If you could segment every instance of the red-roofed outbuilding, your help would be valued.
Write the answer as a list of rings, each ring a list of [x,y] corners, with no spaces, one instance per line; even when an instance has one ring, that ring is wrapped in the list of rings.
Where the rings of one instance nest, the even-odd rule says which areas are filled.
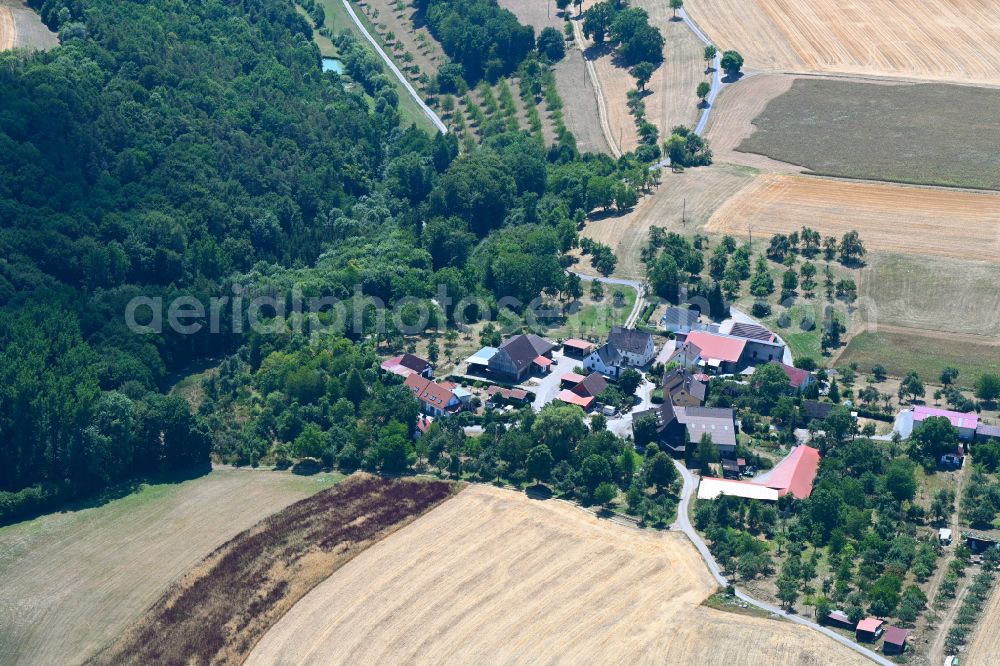
[[[883,650],[885,654],[902,654],[905,650],[906,644],[908,637],[908,631],[899,627],[890,626],[885,630],[884,639]]]
[[[572,390],[564,389],[557,394],[555,399],[562,402],[579,406],[586,411],[590,409],[596,400],[596,398],[592,396],[585,397],[573,392]]]
[[[820,457],[819,450],[805,445],[797,447],[771,471],[763,485],[778,490],[780,495],[791,493],[796,499],[806,499],[811,495],[813,483],[817,475]]]

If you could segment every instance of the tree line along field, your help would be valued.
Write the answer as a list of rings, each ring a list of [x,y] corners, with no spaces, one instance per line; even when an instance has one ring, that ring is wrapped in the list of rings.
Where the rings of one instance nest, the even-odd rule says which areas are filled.
[[[645,267],[641,260],[641,252],[648,242],[650,228],[656,226],[687,235],[698,230],[708,223],[714,213],[728,200],[753,181],[756,173],[755,169],[729,164],[719,164],[704,168],[691,169],[681,173],[664,172],[653,196],[643,197],[635,207],[622,215],[589,220],[580,235],[610,246],[618,259],[614,276],[638,279],[646,278]]]
[[[680,22],[671,21],[672,11],[666,3],[644,1],[633,4],[649,13],[649,23],[658,29],[664,38],[664,62],[658,66],[648,84],[643,98],[647,120],[659,128],[661,140],[668,138],[671,127],[680,124],[693,126],[699,114],[698,99],[695,92],[698,83],[707,79],[703,57],[704,46],[687,26]],[[604,99],[611,139],[621,151],[633,151],[641,144],[634,119],[627,105],[629,91],[636,88],[636,82],[628,67],[621,65],[616,52],[612,49],[596,45],[589,38],[584,45],[588,59],[593,61]],[[584,12],[597,2],[588,0],[582,6]]]
[[[736,148],[740,151],[761,154],[779,161],[803,166],[820,175],[983,189],[1000,189],[1000,131],[996,110],[1000,107],[1000,89],[938,84],[890,85],[843,80],[798,78],[788,91],[774,98],[753,121],[756,130]]]
[[[339,481],[340,475],[296,476],[287,472],[217,469],[210,474],[183,482],[153,484],[101,505],[74,507],[0,529],[0,663],[82,663],[131,623],[177,578],[224,541],[268,515]]]
[[[928,188],[790,175],[766,174],[758,177],[714,212],[706,227],[707,231],[745,236],[749,230],[766,235],[796,231],[807,220],[810,227],[826,235],[840,236],[851,229],[861,230],[867,249],[886,252],[952,258],[970,261],[995,261],[1000,252],[1000,195],[993,193]]]
[[[93,659],[96,664],[199,663],[242,663],[259,638],[306,593],[366,548],[452,496],[461,486],[447,482],[411,479],[385,479],[368,475],[356,475],[339,485],[312,495],[274,514],[219,547],[172,586],[140,619]]]
[[[717,45],[725,49],[736,48],[746,57],[748,68],[769,70],[831,72],[985,84],[1000,83],[1000,42],[995,38],[1000,31],[1000,16],[992,3],[975,0],[944,0],[935,4],[915,0],[813,0],[807,3],[796,0],[692,0],[684,6],[689,14]]]
[[[700,605],[717,587],[695,549],[683,535],[624,528],[563,502],[533,500],[521,494],[477,484],[356,557],[302,599],[264,637],[247,659],[249,664],[389,663],[400,662],[466,663],[486,661],[500,663],[571,661],[630,663],[697,663],[738,666],[816,663],[867,664],[863,657],[805,627],[720,611]]]
[[[586,71],[583,54],[575,41],[566,41],[566,56],[553,66],[557,91],[563,102],[563,111],[567,128],[574,134],[579,152],[601,152],[610,154],[610,149],[598,118],[599,114],[595,92]],[[539,2],[535,0],[500,0],[500,5],[515,14],[520,22],[535,28],[536,38],[544,28],[550,27],[563,31],[564,22],[560,17],[554,2]],[[571,5],[572,14],[576,13],[575,8]]]

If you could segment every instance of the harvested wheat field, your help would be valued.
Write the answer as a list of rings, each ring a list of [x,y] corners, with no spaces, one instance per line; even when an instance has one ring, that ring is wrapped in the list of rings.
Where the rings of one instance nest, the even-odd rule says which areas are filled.
[[[830,72],[988,84],[1000,84],[1000,13],[993,2],[982,0],[945,0],[935,3],[912,0],[693,0],[684,6],[702,29],[723,49],[734,48],[744,54],[749,68],[757,69]]]
[[[356,557],[297,604],[260,642],[247,661],[251,664],[404,663],[694,663],[748,666],[762,664],[864,664],[864,658],[807,629],[794,625],[718,611],[699,605],[716,586],[692,545],[681,534],[640,531],[604,521],[563,502],[532,500],[520,493],[483,486],[471,486],[438,508]]]
[[[358,473],[342,483],[295,503],[272,515],[220,546],[179,580],[129,628],[93,659],[96,664],[178,664],[241,663],[260,637],[304,595],[366,548],[450,497],[460,486],[442,481],[423,479],[386,479]]]
[[[654,73],[646,89],[652,92],[645,99],[647,118],[660,129],[661,138],[667,138],[671,128],[677,125],[694,126],[701,112],[696,91],[698,83],[710,80],[703,57],[704,45],[683,21],[671,21],[672,13],[668,3],[661,0],[635,0],[632,4],[647,11],[650,17],[650,24],[660,29],[665,41],[664,55],[665,61]]]
[[[0,0],[0,50],[15,48],[24,48],[44,50],[59,45],[58,36],[47,28],[42,22],[40,16],[20,0]]]
[[[738,151],[739,145],[755,131],[753,120],[760,115],[771,100],[778,97],[790,89],[795,77],[787,74],[766,73],[743,77],[740,81],[723,87],[716,100],[704,134],[713,151],[715,161],[746,165],[769,171],[792,173],[802,172],[801,167],[776,160],[763,155]]]
[[[561,11],[557,8],[555,3],[547,0],[499,0],[499,5],[515,14],[520,23],[534,27],[536,36],[546,27],[554,27],[562,31],[563,20],[561,16]]]
[[[1000,655],[1000,632],[996,632],[996,627],[1000,625],[1000,587],[995,586],[990,598],[971,640],[962,656],[961,662],[963,666],[994,666],[997,662],[997,655]]]
[[[284,472],[221,469],[193,480],[147,486],[132,494],[95,507],[55,513],[0,529],[0,664],[62,664],[83,662],[140,615],[172,582],[220,544],[270,514],[333,483],[338,477],[323,475],[305,478]]]
[[[993,193],[906,186],[802,176],[767,174],[759,177],[716,211],[705,228],[710,232],[746,235],[749,228],[764,236],[797,230],[806,225],[827,235],[841,236],[845,231],[858,230],[868,250],[947,257],[976,261],[996,261],[1000,254],[1000,195]]]
[[[565,58],[554,66],[557,90],[563,102],[563,115],[566,126],[576,139],[577,147],[580,152],[596,152],[611,153],[608,143],[599,121],[599,112],[593,85],[586,74],[583,55],[577,48],[567,47]]]
[[[663,172],[660,185],[652,195],[643,197],[635,208],[623,215],[611,215],[588,221],[582,235],[609,245],[618,257],[615,276],[644,279],[645,268],[640,259],[641,251],[648,241],[650,226],[658,226],[682,233],[692,233],[707,223],[715,211],[729,199],[752,181],[756,172],[752,169],[734,165],[720,164],[707,167],[689,169],[682,173]]]
[[[16,36],[15,26],[13,16],[9,7],[0,5],[0,50],[6,50],[14,48]]]

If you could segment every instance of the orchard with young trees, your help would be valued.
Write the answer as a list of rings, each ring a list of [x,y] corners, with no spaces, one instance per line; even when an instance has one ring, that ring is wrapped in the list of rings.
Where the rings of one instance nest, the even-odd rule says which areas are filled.
[[[813,605],[821,622],[831,608],[843,608],[853,619],[873,615],[911,626],[928,606],[923,586],[934,574],[941,551],[931,522],[935,511],[917,501],[918,482],[915,461],[883,443],[858,436],[848,411],[846,430],[838,422],[842,408],[835,408],[826,420],[811,426],[823,455],[813,491],[807,499],[800,500],[786,494],[775,504],[730,497],[696,503],[695,524],[707,537],[711,549],[728,576],[746,582],[765,577],[773,586],[775,598],[788,608],[800,609],[805,604]],[[771,416],[785,411],[781,404],[791,393],[779,387]],[[951,515],[945,497],[936,512]]]

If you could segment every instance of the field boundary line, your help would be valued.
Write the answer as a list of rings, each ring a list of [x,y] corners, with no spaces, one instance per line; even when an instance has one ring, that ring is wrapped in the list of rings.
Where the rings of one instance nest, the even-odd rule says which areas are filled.
[[[598,108],[598,113],[602,130],[609,148],[616,159],[621,157],[622,153],[620,147],[614,138],[610,128],[604,95],[592,61],[588,59],[586,53],[584,36],[578,20],[571,20],[573,26],[576,43],[581,52],[588,75],[593,85]]]
[[[342,0],[344,7],[357,27],[362,31],[368,41],[374,48],[396,77],[403,85],[425,114],[442,134],[447,134],[448,130],[444,123],[430,107],[426,104],[392,60],[384,51],[381,46],[367,30],[359,18],[348,0]]]

